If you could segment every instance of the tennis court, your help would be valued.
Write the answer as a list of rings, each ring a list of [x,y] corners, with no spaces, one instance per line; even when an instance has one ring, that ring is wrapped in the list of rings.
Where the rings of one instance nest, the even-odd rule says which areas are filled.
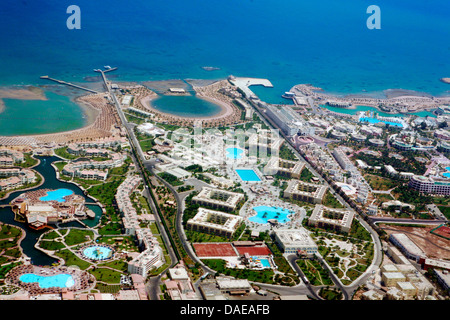
[[[194,243],[193,246],[195,250],[198,257],[224,257],[237,256],[237,254],[233,247],[231,243]]]

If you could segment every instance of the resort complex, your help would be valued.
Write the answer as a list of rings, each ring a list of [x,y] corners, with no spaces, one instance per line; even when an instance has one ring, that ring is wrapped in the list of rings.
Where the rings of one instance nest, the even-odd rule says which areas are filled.
[[[4,198],[2,210],[11,210],[17,229],[24,225],[39,233],[35,244],[38,254],[25,250],[16,258],[6,258],[4,265],[9,267],[0,284],[1,299],[35,299],[39,297],[67,300],[149,300],[271,299],[326,299],[324,287],[331,287],[344,299],[448,299],[449,241],[447,199],[450,189],[447,124],[450,120],[445,98],[364,99],[331,97],[308,85],[296,85],[282,96],[286,103],[274,105],[262,101],[250,88],[254,85],[273,87],[267,79],[230,77],[216,81],[147,81],[142,84],[116,83],[107,80],[108,69],[98,71],[102,76],[105,92],[78,97],[77,102],[88,104],[96,115],[89,126],[70,132],[31,136],[1,137],[0,164],[0,189]],[[214,116],[192,118],[161,111],[154,106],[161,99],[191,99],[193,91],[198,98],[220,107]],[[439,110],[423,118],[406,113],[419,110]],[[278,286],[283,287],[283,295],[276,294]]]
[[[448,157],[449,98],[403,97],[381,99],[331,96],[310,85],[297,85],[283,94],[283,104],[268,104],[252,91],[253,86],[273,87],[268,79],[233,77],[217,80],[173,80],[130,83],[108,80],[112,67],[103,70],[97,68],[103,92],[51,78],[41,78],[90,93],[75,99],[95,114],[89,125],[72,131],[31,136],[2,136],[0,154],[0,209],[13,218],[0,222],[1,266],[0,299],[115,300],[318,300],[331,299],[354,300],[443,300],[449,297],[449,229],[450,161]],[[190,116],[161,109],[160,101],[198,104],[216,111],[204,116]],[[31,231],[36,240],[21,241]]]

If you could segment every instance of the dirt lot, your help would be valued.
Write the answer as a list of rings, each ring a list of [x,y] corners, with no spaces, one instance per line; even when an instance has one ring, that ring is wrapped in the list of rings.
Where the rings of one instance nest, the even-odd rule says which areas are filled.
[[[403,233],[407,235],[416,245],[424,251],[429,258],[450,259],[450,240],[447,240],[436,235],[431,234],[430,231],[435,228],[435,226],[427,227],[407,227],[397,226],[393,225],[385,226],[380,225],[389,235],[393,233]]]

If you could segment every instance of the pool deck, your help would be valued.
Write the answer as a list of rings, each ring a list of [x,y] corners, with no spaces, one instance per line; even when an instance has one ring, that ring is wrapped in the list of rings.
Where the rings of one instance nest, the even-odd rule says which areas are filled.
[[[252,208],[261,206],[276,207],[286,209],[290,211],[294,211],[295,213],[289,216],[290,221],[283,223],[283,227],[300,227],[303,219],[306,215],[305,209],[296,205],[282,200],[277,197],[276,194],[268,194],[263,197],[253,194],[249,196],[249,199],[240,210],[240,215],[246,219],[246,224],[250,229],[255,231],[262,232],[270,230],[272,224],[268,223],[263,224],[252,221],[248,219],[258,213]]]
[[[29,295],[33,295],[57,293],[61,293],[69,291],[74,292],[80,292],[93,289],[95,286],[95,278],[86,272],[75,268],[67,267],[43,267],[31,265],[20,265],[9,272],[5,280],[7,284],[14,285],[19,287],[28,292]],[[74,286],[61,288],[59,287],[41,288],[37,282],[27,283],[20,281],[20,277],[25,274],[29,274],[30,273],[41,276],[52,276],[62,274],[70,274],[74,282]]]

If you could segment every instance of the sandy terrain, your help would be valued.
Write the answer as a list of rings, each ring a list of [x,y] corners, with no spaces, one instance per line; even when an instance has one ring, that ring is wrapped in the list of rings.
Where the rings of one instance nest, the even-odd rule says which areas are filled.
[[[404,233],[420,248],[424,251],[429,258],[450,259],[450,241],[429,232],[437,226],[423,227],[407,227],[391,225],[388,226],[384,225],[380,225],[389,235],[393,233]]]
[[[139,107],[145,111],[153,113],[156,121],[165,122],[182,126],[192,126],[194,122],[200,120],[204,127],[218,126],[223,125],[232,124],[240,122],[240,111],[232,102],[231,98],[218,92],[221,89],[231,85],[225,80],[212,83],[205,86],[193,86],[193,88],[196,92],[197,97],[203,99],[207,100],[221,107],[221,111],[216,115],[208,117],[183,117],[161,112],[153,108],[150,102],[159,95],[147,88],[147,93],[143,92],[135,99],[140,103]],[[172,82],[164,82],[158,84],[159,91],[163,86],[176,84]],[[156,83],[152,83],[154,88]]]
[[[102,93],[83,96],[76,99],[76,101],[83,109],[88,118],[88,124],[84,127],[79,129],[63,132],[39,135],[17,136],[0,136],[0,144],[12,146],[28,146],[43,143],[66,143],[71,142],[105,138],[117,133],[115,127],[120,121],[114,106],[107,102]]]

